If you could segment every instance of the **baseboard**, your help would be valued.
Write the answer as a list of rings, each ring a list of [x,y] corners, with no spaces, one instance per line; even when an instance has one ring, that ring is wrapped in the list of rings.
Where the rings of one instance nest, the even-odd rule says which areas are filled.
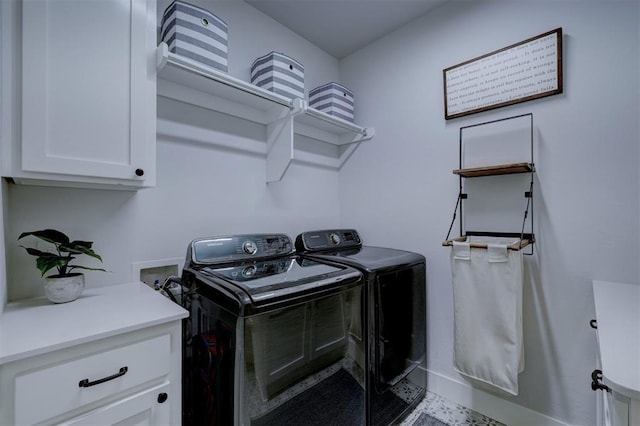
[[[568,424],[521,406],[489,393],[472,387],[468,384],[460,382],[427,369],[427,388],[431,392],[448,399],[489,417],[506,425],[513,426],[570,426]]]

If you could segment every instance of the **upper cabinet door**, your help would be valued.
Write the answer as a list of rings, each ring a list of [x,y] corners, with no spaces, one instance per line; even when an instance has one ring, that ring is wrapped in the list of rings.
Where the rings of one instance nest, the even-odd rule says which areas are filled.
[[[156,41],[156,24],[155,0],[24,0],[22,12],[22,118],[21,169],[27,179],[30,172],[52,174],[64,181],[115,184],[134,187],[155,186],[155,142],[156,98],[154,56]]]

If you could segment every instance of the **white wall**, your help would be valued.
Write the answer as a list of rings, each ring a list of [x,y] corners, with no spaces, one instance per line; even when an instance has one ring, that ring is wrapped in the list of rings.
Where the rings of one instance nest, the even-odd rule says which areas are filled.
[[[244,152],[220,149],[213,144],[192,141],[194,132],[203,129],[207,140],[224,137],[207,129],[216,120],[231,131],[246,134],[249,127],[230,118],[160,98],[158,108],[159,117],[169,122],[189,123],[193,132],[188,131],[179,139],[169,139],[163,136],[158,138],[157,187],[133,193],[126,192],[9,185],[5,201],[8,205],[6,243],[8,266],[8,300],[42,294],[41,281],[35,266],[35,259],[24,252],[16,239],[21,232],[51,227],[59,229],[69,234],[71,238],[91,240],[97,252],[102,255],[107,273],[87,273],[88,286],[130,281],[132,262],[183,257],[190,240],[197,237],[225,234],[260,232],[284,232],[293,237],[304,230],[338,226],[338,171],[293,164],[281,182],[265,184],[265,158]],[[229,75],[249,81],[249,68],[254,59],[274,50],[287,54],[305,64],[307,87],[338,79],[338,61],[242,1],[197,1],[229,24]],[[264,128],[252,129],[257,140],[264,139]],[[170,2],[164,0],[157,5],[160,15]]]
[[[458,191],[458,179],[450,172],[458,166],[458,130],[462,126],[532,111],[536,130],[535,255],[526,259],[524,314],[526,369],[520,376],[520,396],[505,399],[570,424],[595,424],[595,394],[590,388],[590,374],[595,365],[596,337],[587,324],[594,314],[591,279],[605,279],[639,283],[639,129],[639,10],[638,1],[584,2],[543,1],[453,1],[341,61],[341,80],[355,92],[358,122],[376,126],[376,139],[361,146],[340,175],[340,224],[359,228],[367,244],[404,248],[425,254],[428,266],[428,370],[456,381],[463,381],[452,367],[452,298],[449,251],[441,246],[449,226]],[[448,67],[558,27],[564,28],[564,94],[449,121],[444,120],[442,70]]]

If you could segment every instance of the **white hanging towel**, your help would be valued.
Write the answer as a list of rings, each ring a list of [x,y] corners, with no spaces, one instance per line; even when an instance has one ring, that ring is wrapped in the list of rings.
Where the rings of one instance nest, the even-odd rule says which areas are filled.
[[[523,256],[521,251],[508,250],[506,246],[520,240],[491,237],[468,237],[466,242],[454,242],[451,255],[454,297],[454,365],[457,371],[476,386],[497,392],[512,395],[518,395],[518,374],[524,370],[524,355],[522,329]],[[470,242],[488,243],[488,249],[470,248]]]

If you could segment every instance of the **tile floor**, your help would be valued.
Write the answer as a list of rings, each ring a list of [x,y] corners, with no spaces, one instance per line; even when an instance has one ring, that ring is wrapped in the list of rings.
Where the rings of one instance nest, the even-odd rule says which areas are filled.
[[[416,408],[399,426],[411,426],[423,412],[445,423],[450,426],[467,425],[490,426],[506,426],[501,423],[488,417],[431,392],[427,392],[426,397]]]
[[[451,426],[467,425],[488,426],[507,426],[488,417],[438,395],[427,391],[425,398],[419,403],[415,410],[404,419],[398,426],[411,426],[423,412]],[[250,405],[249,409],[252,417],[260,416],[272,410],[297,395],[330,376],[342,368],[349,372],[357,381],[362,382],[361,372],[353,363],[346,360],[342,360],[294,385],[272,399],[262,398],[258,384],[253,380],[253,375],[247,375],[247,380]],[[417,388],[404,378],[391,389],[397,396],[409,404],[416,399],[421,389]]]

